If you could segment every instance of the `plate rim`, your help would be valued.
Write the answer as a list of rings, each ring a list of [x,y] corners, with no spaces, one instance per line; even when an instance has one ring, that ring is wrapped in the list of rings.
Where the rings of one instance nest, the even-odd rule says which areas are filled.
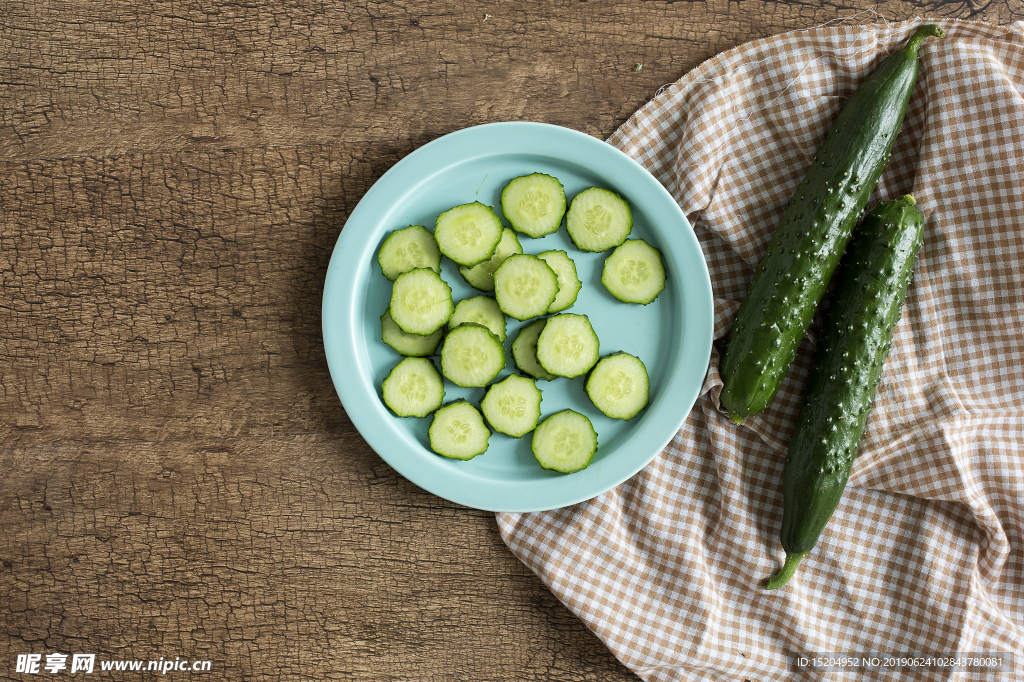
[[[690,223],[669,191],[634,159],[609,143],[573,129],[546,123],[522,121],[504,121],[471,126],[442,135],[416,149],[391,166],[364,194],[350,213],[334,245],[324,281],[321,308],[321,334],[332,383],[350,421],[374,452],[406,479],[431,494],[463,506],[494,512],[528,513],[566,507],[597,497],[626,481],[653,461],[671,442],[693,408],[706,378],[713,342],[713,296],[706,258]],[[373,207],[396,183],[401,187],[410,175],[418,179],[417,187],[434,177],[421,175],[426,159],[444,147],[466,145],[484,150],[478,156],[513,154],[539,154],[586,168],[576,159],[593,153],[634,170],[626,184],[640,183],[645,191],[654,192],[679,224],[679,234],[671,234],[671,240],[687,242],[680,252],[700,255],[687,261],[686,287],[679,286],[680,305],[688,301],[681,316],[685,332],[674,358],[668,359],[671,376],[658,397],[670,395],[679,412],[670,429],[660,429],[657,439],[642,431],[629,435],[625,442],[635,443],[638,435],[645,436],[642,443],[651,453],[619,463],[611,475],[600,476],[607,467],[537,482],[509,482],[509,495],[519,486],[556,489],[544,503],[532,496],[516,496],[517,504],[482,490],[459,479],[442,485],[415,464],[420,455],[404,456],[408,449],[425,450],[422,445],[398,429],[380,429],[381,416],[389,422],[394,420],[372,388],[375,400],[367,402],[364,381],[343,381],[343,377],[358,374],[359,338],[366,334],[357,316],[360,278],[356,268],[344,268],[346,253],[349,249],[376,252],[377,244],[359,243],[359,235],[343,228],[362,223],[365,214],[373,222]],[[700,381],[682,387],[679,369],[684,359],[701,363]],[[571,158],[560,154],[562,145],[581,147]],[[649,227],[666,243],[670,238],[654,224]],[[463,163],[476,157],[464,155],[452,163]],[[348,322],[338,329],[340,316]],[[453,164],[447,164],[436,172],[443,172]],[[338,299],[342,299],[342,310],[338,313]],[[671,276],[682,278],[669,268]]]

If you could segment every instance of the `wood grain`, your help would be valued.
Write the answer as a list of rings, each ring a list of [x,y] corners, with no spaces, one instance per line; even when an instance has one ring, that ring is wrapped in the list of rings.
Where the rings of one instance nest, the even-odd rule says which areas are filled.
[[[814,5],[797,2],[539,2],[278,3],[82,1],[33,3],[9,0],[0,7],[0,462],[0,677],[11,674],[17,653],[90,652],[113,658],[185,657],[212,660],[216,679],[477,680],[622,680],[634,678],[503,546],[491,515],[448,503],[409,485],[368,448],[344,414],[327,374],[320,334],[320,293],[331,249],[351,210],[376,179],[411,150],[451,130],[495,120],[535,120],[565,125],[604,138],[657,91],[708,57],[750,39],[833,20],[869,8],[891,21],[922,14],[1006,22],[1024,17],[1020,2]],[[114,679],[138,679],[138,673],[104,673]]]
[[[0,457],[4,470],[13,473],[0,484],[3,528],[4,622],[9,653],[100,652],[111,658],[148,660],[179,655],[211,661],[216,679],[517,679],[526,667],[540,679],[621,679],[625,675],[602,648],[502,545],[490,514],[462,509],[434,498],[395,476],[347,427],[337,436],[308,435],[206,439],[192,441],[99,443],[7,449]]]
[[[6,0],[1,36],[0,97],[3,110],[0,159],[33,158],[212,148],[319,144],[368,145],[385,140],[425,141],[450,130],[492,120],[527,119],[566,125],[604,137],[656,92],[710,56],[750,39],[829,21],[867,8],[890,20],[925,14],[1007,22],[1024,15],[1021,2],[852,2],[844,4],[712,0],[705,2],[602,0],[594,2],[342,2],[326,4],[307,0],[265,3],[152,1],[144,8],[124,0],[79,0],[69,3]]]

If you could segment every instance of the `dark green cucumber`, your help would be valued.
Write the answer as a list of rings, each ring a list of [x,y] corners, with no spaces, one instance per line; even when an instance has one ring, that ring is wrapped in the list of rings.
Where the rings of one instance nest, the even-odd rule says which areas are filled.
[[[888,160],[918,74],[917,50],[925,37],[945,35],[935,24],[918,27],[905,48],[890,55],[857,89],[837,117],[777,228],[757,269],[731,329],[719,368],[723,384],[719,400],[736,423],[765,409],[778,390],[848,242],[853,229]]]
[[[765,585],[772,590],[786,584],[802,558],[811,550],[839,502],[847,482],[892,339],[894,327],[899,320],[915,261],[923,239],[923,218],[910,195],[877,206],[856,229],[837,274],[830,307],[818,343],[793,434],[789,444],[783,480],[784,508],[781,541],[787,555],[783,568]]]

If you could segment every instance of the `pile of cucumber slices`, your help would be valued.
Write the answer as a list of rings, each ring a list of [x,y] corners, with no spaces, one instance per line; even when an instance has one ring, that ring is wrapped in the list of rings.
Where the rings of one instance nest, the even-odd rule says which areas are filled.
[[[392,285],[390,304],[380,317],[382,340],[405,358],[394,367],[382,384],[382,399],[397,417],[433,418],[428,432],[431,449],[439,455],[466,461],[486,452],[492,430],[518,439],[532,433],[532,452],[542,468],[569,474],[587,468],[597,450],[598,436],[588,416],[567,408],[540,421],[542,393],[536,382],[586,376],[586,393],[595,406],[609,418],[629,420],[649,403],[649,378],[643,361],[623,351],[601,358],[599,339],[586,315],[566,312],[576,301],[582,285],[571,255],[561,249],[525,254],[518,237],[538,238],[557,232],[564,218],[571,241],[580,251],[611,252],[605,259],[600,282],[621,302],[647,305],[665,288],[666,277],[660,251],[640,239],[629,239],[633,221],[628,203],[612,191],[594,186],[576,194],[568,208],[562,182],[548,174],[534,173],[512,179],[501,193],[501,210],[512,229],[505,226],[492,208],[477,201],[456,206],[438,215],[433,232],[418,224],[390,232],[379,248],[378,263]],[[440,269],[442,256],[454,262],[464,280],[481,294],[455,302]],[[460,387],[487,387],[478,407],[463,399],[445,404],[444,379]],[[506,364],[507,318],[527,322],[511,342],[511,356],[519,372],[496,381]]]

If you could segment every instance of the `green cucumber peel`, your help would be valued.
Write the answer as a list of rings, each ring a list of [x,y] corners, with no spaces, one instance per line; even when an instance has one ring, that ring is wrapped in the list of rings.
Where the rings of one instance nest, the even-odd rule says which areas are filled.
[[[918,253],[923,241],[924,219],[912,196],[907,195],[875,207],[858,227],[837,272],[829,310],[819,337],[792,435],[789,442],[783,478],[783,518],[779,539],[787,555],[802,556],[812,550],[841,500],[854,463],[896,327],[899,321]],[[779,586],[788,580],[788,574],[774,581]],[[793,565],[782,573],[790,573],[797,567]]]
[[[920,26],[905,48],[888,56],[856,90],[834,122],[766,249],[729,333],[719,369],[723,384],[719,400],[736,423],[765,409],[777,393],[851,237],[853,229],[887,163],[917,79],[918,65],[916,52],[924,38],[943,35],[937,25]]]

